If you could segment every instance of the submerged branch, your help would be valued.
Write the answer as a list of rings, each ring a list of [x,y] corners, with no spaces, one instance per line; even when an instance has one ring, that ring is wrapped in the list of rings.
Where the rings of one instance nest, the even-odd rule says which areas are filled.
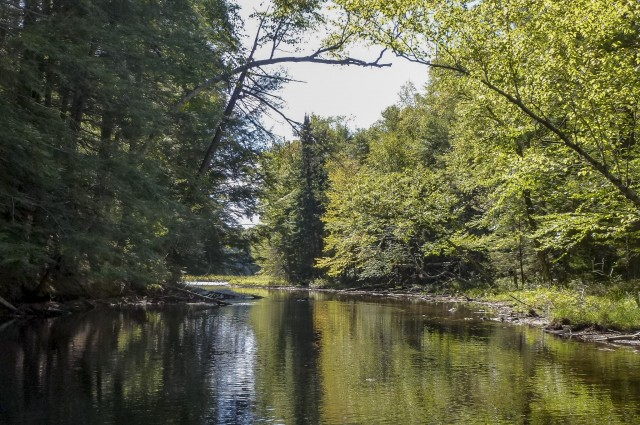
[[[192,296],[200,298],[210,302],[216,303],[218,305],[222,306],[231,305],[228,303],[215,298],[200,294],[175,286],[171,286],[170,289],[185,293]]]
[[[18,312],[18,309],[10,303],[4,299],[5,298],[0,297],[0,305],[1,305],[10,310],[13,312]]]

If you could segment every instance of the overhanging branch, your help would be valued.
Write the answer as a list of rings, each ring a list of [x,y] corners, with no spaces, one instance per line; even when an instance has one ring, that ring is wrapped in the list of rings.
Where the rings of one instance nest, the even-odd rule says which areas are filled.
[[[322,54],[339,49],[343,43],[334,45],[316,50],[314,53],[304,56],[289,56],[257,60],[250,59],[247,63],[237,66],[225,74],[205,80],[204,82],[185,95],[177,102],[173,108],[174,112],[181,110],[189,101],[206,89],[221,81],[226,81],[233,76],[255,68],[280,64],[285,63],[314,63],[330,65],[370,67],[390,67],[391,63],[381,63],[384,50],[375,61],[369,61],[350,57],[342,58],[328,58],[321,56]]]

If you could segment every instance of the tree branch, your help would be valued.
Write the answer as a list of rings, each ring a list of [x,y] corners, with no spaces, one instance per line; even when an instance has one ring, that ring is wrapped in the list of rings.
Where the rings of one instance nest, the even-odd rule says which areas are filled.
[[[251,70],[257,75],[274,80],[284,82],[284,83],[291,82],[302,83],[306,83],[306,82],[302,80],[298,80],[291,78],[287,76],[279,75],[271,75],[269,74],[261,68],[256,68]]]
[[[273,105],[267,100],[261,96],[257,93],[249,90],[245,92],[251,96],[258,100],[263,104],[283,118],[292,128],[294,131],[298,131],[302,124],[302,123],[296,121],[288,117],[283,113],[274,105]]]
[[[564,145],[576,153],[603,176],[607,180],[628,200],[637,208],[640,209],[640,195],[612,173],[607,166],[592,156],[577,143],[567,134],[554,124],[547,118],[535,112],[530,108],[519,98],[509,93],[492,83],[488,78],[477,77],[478,81],[489,89],[498,94],[517,107],[529,117],[546,128],[558,137]],[[441,64],[409,56],[400,52],[396,52],[397,55],[413,62],[419,63],[434,68],[439,68],[457,72],[462,75],[473,78],[470,72],[462,66]]]
[[[366,67],[390,67],[392,63],[381,63],[382,54],[374,61],[368,61],[349,57],[332,59],[319,56],[325,53],[339,49],[343,43],[339,44],[319,49],[309,55],[303,56],[289,56],[257,60],[249,59],[245,64],[235,67],[226,74],[208,79],[188,93],[172,108],[174,112],[181,110],[184,106],[188,102],[203,91],[218,82],[226,81],[234,75],[256,68],[284,63],[313,63],[333,65],[348,66],[352,65]]]
[[[587,152],[568,135],[555,125],[548,119],[542,117],[534,112],[529,108],[519,99],[501,89],[485,79],[480,79],[480,82],[490,89],[499,94],[516,106],[527,115],[556,135],[563,143],[566,146],[575,152],[614,185],[618,190],[627,200],[631,201],[636,208],[640,209],[640,197],[637,192],[624,184],[621,179],[617,177],[602,163],[593,157]]]
[[[432,68],[436,68],[448,70],[457,72],[464,75],[468,75],[469,74],[467,70],[463,68],[458,66],[435,63],[432,61],[423,60],[416,57],[412,57],[402,53],[396,53],[396,56],[400,57],[412,62],[428,66]]]

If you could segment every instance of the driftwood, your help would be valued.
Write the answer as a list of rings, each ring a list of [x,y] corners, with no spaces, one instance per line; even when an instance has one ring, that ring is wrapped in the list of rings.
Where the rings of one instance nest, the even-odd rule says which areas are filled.
[[[599,338],[595,338],[594,341],[604,341],[609,342],[621,340],[629,340],[640,339],[640,332],[638,332],[634,334],[621,335],[617,335],[607,336]]]
[[[12,319],[0,325],[0,332],[1,332],[5,329],[10,327],[11,326],[18,321],[16,320],[18,319]]]
[[[168,288],[184,293],[203,299],[207,301],[217,303],[215,304],[223,306],[227,305],[231,305],[228,303],[215,298],[200,294],[181,288],[174,286],[172,286]]]

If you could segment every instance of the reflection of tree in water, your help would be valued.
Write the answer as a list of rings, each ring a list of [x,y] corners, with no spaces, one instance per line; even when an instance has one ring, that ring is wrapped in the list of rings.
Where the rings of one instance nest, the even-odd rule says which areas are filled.
[[[301,294],[293,294],[291,298],[277,299],[277,295],[271,295],[270,302],[256,304],[251,313],[250,320],[256,335],[260,350],[256,362],[256,384],[258,397],[256,401],[256,411],[259,416],[273,422],[291,424],[310,424],[322,422],[320,409],[322,404],[323,392],[320,375],[318,371],[318,360],[320,349],[319,335],[315,328],[313,319],[314,301]]]
[[[485,424],[490,423],[594,423],[604,418],[606,423],[638,423],[638,407],[628,400],[640,400],[640,370],[637,366],[637,357],[629,352],[604,352],[585,345],[577,345],[540,336],[539,331],[529,331],[501,324],[464,319],[473,315],[461,308],[452,313],[449,306],[424,304],[413,306],[392,302],[339,302],[318,303],[315,313],[316,329],[323,335],[319,371],[325,388],[322,407],[322,420],[327,423],[364,423],[379,420],[406,424],[439,423]]]
[[[253,374],[253,359],[255,355],[255,341],[242,316],[246,314],[242,307],[219,310],[166,309],[161,312],[138,310],[93,312],[87,315],[23,324],[10,328],[1,335],[0,366],[0,416],[9,423],[89,424],[112,423],[124,424],[167,423],[193,424],[206,423],[250,423],[254,391]]]
[[[577,345],[506,325],[464,319],[472,313],[446,306],[330,299],[293,293],[281,298],[275,295],[252,305],[209,310],[165,309],[161,312],[138,310],[93,312],[87,315],[11,326],[0,332],[0,424],[241,424],[272,422],[291,424],[316,423],[505,423],[590,423],[607,418],[607,423],[639,423],[640,371],[635,353],[628,351],[605,352],[588,345]]]
[[[287,322],[289,326],[287,331],[293,344],[292,350],[293,374],[296,378],[293,380],[295,424],[311,424],[320,422],[320,415],[319,408],[322,398],[320,379],[317,370],[319,337],[314,328],[313,317],[313,306],[311,301],[305,299],[294,303],[287,303],[289,308],[286,314],[289,319]]]

